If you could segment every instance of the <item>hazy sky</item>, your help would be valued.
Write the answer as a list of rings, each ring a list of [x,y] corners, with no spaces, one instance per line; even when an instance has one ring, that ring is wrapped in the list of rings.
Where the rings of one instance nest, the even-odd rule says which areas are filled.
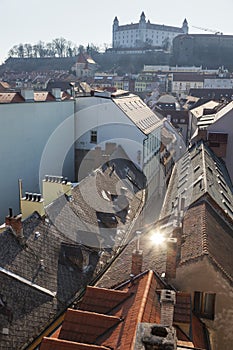
[[[132,1],[126,0],[101,0],[97,1],[91,0],[87,1],[71,0],[66,1],[54,0],[0,0],[0,62],[7,57],[9,49],[13,46],[20,43],[28,43],[35,44],[40,40],[48,42],[57,37],[63,37],[77,44],[86,46],[89,42],[99,46],[104,46],[104,43],[111,45],[112,25],[114,17],[117,16],[120,24],[138,23],[141,12],[144,11],[147,19],[152,23],[180,26],[186,16],[191,33],[208,33],[194,28],[192,26],[201,27],[223,32],[225,34],[233,34],[233,0],[224,0],[220,1],[212,0],[194,0],[196,1],[182,0],[159,1],[153,0]]]

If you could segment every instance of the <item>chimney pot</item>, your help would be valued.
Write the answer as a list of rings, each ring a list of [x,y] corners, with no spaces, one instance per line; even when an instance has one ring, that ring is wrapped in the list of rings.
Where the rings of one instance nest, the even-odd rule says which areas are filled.
[[[13,209],[11,208],[9,208],[9,216],[10,218],[13,217]]]
[[[65,184],[67,184],[68,180],[68,178],[66,176],[64,179]]]
[[[143,251],[141,250],[134,250],[132,256],[131,274],[135,276],[141,273],[142,271],[143,255]]]
[[[5,217],[5,223],[6,225],[11,227],[13,231],[16,235],[17,236],[22,236],[22,233],[23,227],[21,219],[22,219],[22,214],[20,214],[14,217],[10,215]]]

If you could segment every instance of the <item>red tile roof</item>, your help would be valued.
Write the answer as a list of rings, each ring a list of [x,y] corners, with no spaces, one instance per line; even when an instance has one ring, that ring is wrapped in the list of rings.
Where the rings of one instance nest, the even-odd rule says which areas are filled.
[[[55,101],[55,99],[53,95],[49,92],[45,91],[41,92],[34,92],[34,101],[37,102],[54,101]]]
[[[148,271],[132,281],[124,284],[116,290],[110,290],[93,287],[88,287],[86,294],[80,304],[80,310],[75,310],[69,309],[66,314],[59,336],[59,340],[66,340],[72,342],[92,344],[100,345],[99,349],[105,348],[116,348],[124,350],[131,349],[135,341],[138,323],[142,322],[155,323],[160,323],[160,309],[159,296],[155,291],[164,287],[160,281],[158,281],[152,270]],[[52,349],[56,350],[60,349],[54,340],[50,342],[51,347],[47,347],[49,343],[48,339],[44,339],[41,346],[41,350],[47,350]],[[87,309],[95,310],[95,312],[83,311]],[[83,349],[78,347],[77,349]]]
[[[112,290],[108,289],[94,287],[90,287],[88,286],[85,294],[80,306],[81,309],[86,311],[90,311],[98,313],[107,313],[118,306],[118,305],[126,300],[130,295],[131,294],[127,291]]]
[[[184,230],[186,238],[182,246],[181,255],[181,264],[189,263],[192,260],[200,258],[203,256],[208,256],[212,264],[216,266],[223,274],[228,279],[233,282],[232,261],[233,241],[231,236],[232,232],[231,228],[219,217],[218,217],[209,204],[203,202],[203,203],[193,207],[188,210],[184,218]],[[198,216],[199,220],[195,220]]]
[[[4,93],[0,93],[0,104],[3,103],[15,103],[22,102],[26,101],[24,99],[19,93],[15,92],[2,92]]]
[[[121,322],[121,319],[118,317],[90,312],[85,311],[68,309],[66,313],[65,317],[59,336],[60,339],[62,339],[84,343],[95,343],[97,338],[101,336],[111,328],[115,326]]]
[[[104,289],[95,287],[87,287],[86,294],[78,305],[78,309],[69,309],[66,313],[65,318],[60,330],[50,338],[44,338],[39,350],[79,350],[94,349],[99,350],[110,349],[129,350],[134,349],[137,333],[139,323],[149,323],[160,324],[160,291],[166,287],[164,283],[152,270],[143,273],[121,284],[113,290]],[[195,316],[192,322],[193,344],[185,333],[177,325],[176,328],[178,340],[178,344],[183,345],[191,346],[195,345],[202,349],[206,349],[204,330],[203,323]],[[191,322],[191,310],[190,293],[177,292],[174,319],[175,324]]]
[[[9,89],[10,89],[10,85],[6,82],[0,81],[0,92],[3,92]]]

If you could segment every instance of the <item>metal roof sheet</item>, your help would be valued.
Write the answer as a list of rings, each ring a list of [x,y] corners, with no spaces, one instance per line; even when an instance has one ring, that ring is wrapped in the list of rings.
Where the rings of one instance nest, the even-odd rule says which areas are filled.
[[[162,121],[138,96],[131,94],[131,95],[114,98],[113,99],[114,102],[126,115],[143,133],[147,135],[157,128],[162,125]]]

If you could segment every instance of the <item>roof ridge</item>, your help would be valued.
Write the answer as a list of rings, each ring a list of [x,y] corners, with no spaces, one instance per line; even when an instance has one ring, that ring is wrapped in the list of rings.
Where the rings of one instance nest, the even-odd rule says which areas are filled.
[[[201,145],[202,153],[203,169],[203,175],[204,191],[205,193],[208,192],[207,176],[206,167],[205,151],[206,147],[205,148],[204,143],[202,140]]]
[[[136,324],[138,324],[142,322],[143,315],[145,311],[146,301],[147,303],[148,297],[148,296],[152,280],[154,274],[153,270],[149,270],[148,273],[148,278],[144,291],[141,301],[141,306],[139,310]],[[136,338],[136,331],[135,333],[132,342],[131,349],[134,349],[134,346]]]
[[[202,246],[203,252],[204,254],[208,254],[208,247],[207,230],[207,217],[206,208],[206,204],[204,201],[202,208],[202,213],[201,217],[202,221]]]
[[[214,257],[212,254],[208,254],[209,258],[220,270],[231,282],[232,284],[233,280],[233,279],[222,266],[222,265],[218,263],[218,262]]]

